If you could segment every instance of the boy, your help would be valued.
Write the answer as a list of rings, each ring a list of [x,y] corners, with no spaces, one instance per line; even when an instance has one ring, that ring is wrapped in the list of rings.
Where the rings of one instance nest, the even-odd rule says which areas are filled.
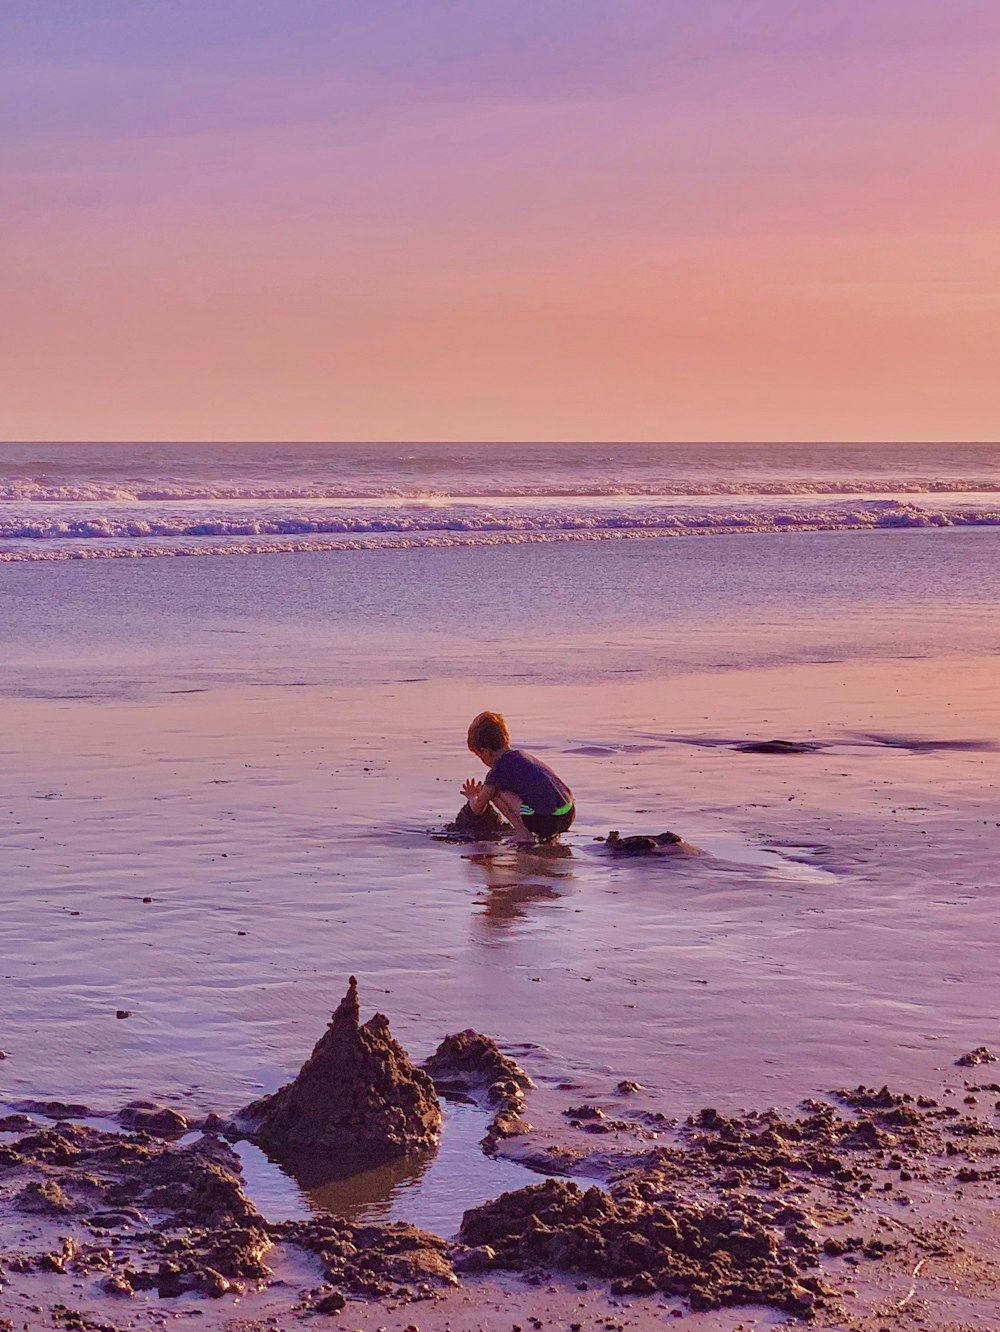
[[[552,770],[529,754],[510,748],[510,737],[504,718],[495,712],[483,712],[474,719],[468,730],[468,747],[490,770],[484,782],[468,779],[461,788],[473,813],[481,815],[491,804],[512,825],[516,842],[530,845],[538,841],[547,842],[569,829],[575,819],[575,807],[571,791]]]

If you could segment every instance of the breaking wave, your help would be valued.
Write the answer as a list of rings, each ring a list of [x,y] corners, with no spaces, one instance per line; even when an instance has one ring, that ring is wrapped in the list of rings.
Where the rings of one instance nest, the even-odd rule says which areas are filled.
[[[1000,447],[958,445],[641,445],[520,443],[494,447],[457,443],[363,445],[281,444],[161,444],[0,444],[0,561],[88,558],[612,540],[745,534],[988,526],[1000,525]]]
[[[141,513],[127,505],[112,506],[108,511],[67,514],[0,511],[0,561],[82,558],[261,553],[294,551],[507,544],[529,542],[778,533],[1000,526],[1000,498],[993,504],[931,504],[892,499],[865,499],[834,503],[776,503],[758,496],[757,501],[737,504],[587,504],[540,504],[532,507],[448,503],[438,506],[379,506],[358,511],[326,509],[223,511],[181,512],[172,509]]]

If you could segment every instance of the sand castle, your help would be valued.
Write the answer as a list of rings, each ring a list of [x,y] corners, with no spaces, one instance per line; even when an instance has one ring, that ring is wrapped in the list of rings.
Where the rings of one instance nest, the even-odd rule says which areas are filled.
[[[235,1129],[278,1158],[306,1154],[342,1158],[345,1168],[381,1162],[437,1146],[442,1116],[432,1078],[411,1063],[405,1050],[392,1037],[387,1017],[379,1013],[361,1025],[356,978],[351,976],[348,989],[325,1032],[294,1080],[250,1105],[234,1118]]]

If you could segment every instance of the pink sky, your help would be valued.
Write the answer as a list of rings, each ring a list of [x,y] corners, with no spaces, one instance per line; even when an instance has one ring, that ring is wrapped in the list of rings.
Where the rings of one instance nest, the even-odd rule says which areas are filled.
[[[913,0],[409,0],[214,0],[135,5],[124,0],[38,1],[0,19],[0,321],[1,436],[8,439],[544,439],[996,439],[1000,433],[1000,121],[996,112],[1000,9],[991,4]]]

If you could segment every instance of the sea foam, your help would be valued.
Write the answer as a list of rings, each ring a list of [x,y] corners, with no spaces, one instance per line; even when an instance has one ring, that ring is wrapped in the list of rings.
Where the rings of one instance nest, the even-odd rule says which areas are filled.
[[[428,510],[255,512],[137,512],[129,506],[71,516],[0,513],[0,561],[75,558],[256,553],[290,551],[499,544],[529,542],[835,531],[886,530],[1000,525],[1000,506],[922,505],[904,501],[880,499],[826,504],[657,505],[591,509],[584,504],[538,508],[445,506]]]
[[[470,444],[382,445],[191,445],[167,444],[0,444],[0,560],[188,555],[569,541],[1000,525],[1000,448],[964,446],[584,445],[505,444],[500,467],[496,447]]]

